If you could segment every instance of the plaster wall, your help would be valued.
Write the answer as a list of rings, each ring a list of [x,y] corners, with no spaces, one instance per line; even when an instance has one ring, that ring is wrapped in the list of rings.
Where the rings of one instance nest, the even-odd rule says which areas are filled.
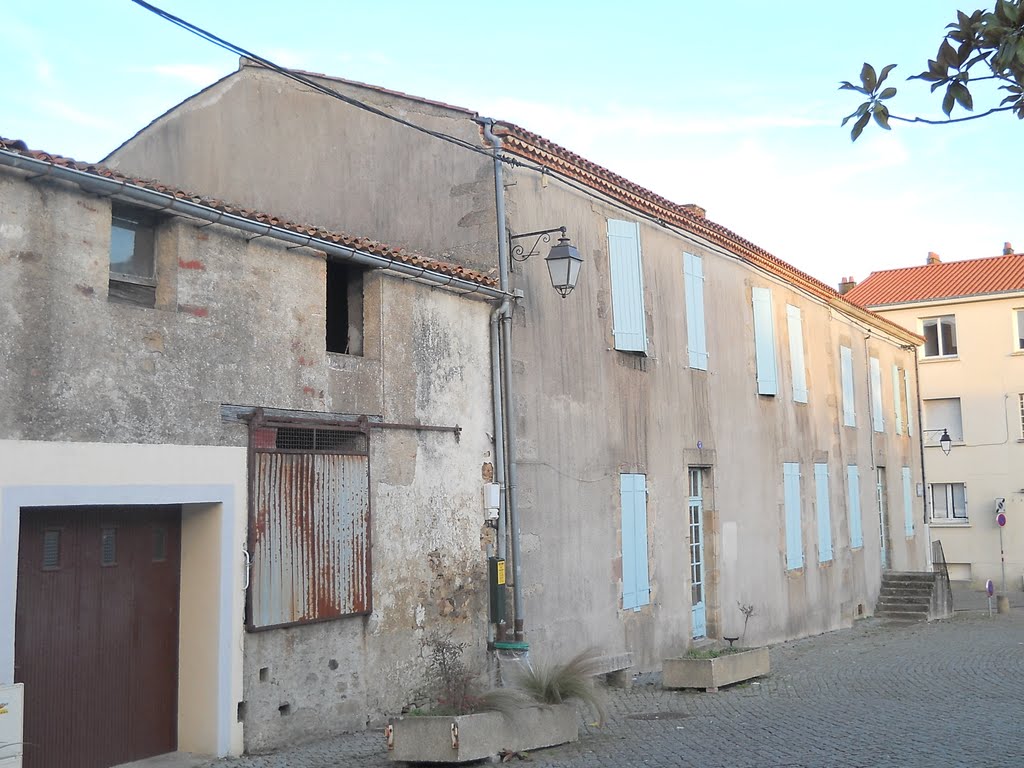
[[[400,429],[370,431],[373,610],[369,616],[244,634],[241,602],[232,617],[232,649],[245,648],[230,706],[247,750],[264,749],[300,739],[361,727],[417,698],[423,682],[423,641],[436,632],[448,632],[480,659],[486,631],[485,548],[490,530],[483,525],[481,486],[491,455],[488,304],[374,272],[364,273],[364,356],[328,354],[325,348],[325,266],[323,254],[180,219],[163,220],[157,231],[157,307],[144,308],[107,301],[110,203],[67,186],[25,181],[17,172],[0,174],[0,437],[18,450],[44,440],[72,449],[82,443],[231,447],[244,473],[247,433],[244,424],[222,418],[222,404],[376,416],[390,422],[462,426],[461,435]],[[186,508],[185,562],[204,557],[207,545],[202,507]],[[240,521],[230,560],[241,581],[246,502],[244,495],[236,503]],[[40,483],[60,483],[63,464],[39,463]],[[154,468],[175,472],[184,459],[154,453]],[[202,568],[183,577],[183,587],[200,581],[208,573]],[[199,729],[203,709],[182,716]],[[225,478],[247,491],[246,475]],[[193,640],[184,632],[183,649]]]
[[[953,302],[933,302],[912,307],[882,308],[878,311],[900,324],[920,333],[921,319],[952,314],[956,319],[958,355],[950,358],[924,358],[920,358],[921,399],[960,397],[964,439],[954,443],[947,457],[936,444],[937,434],[930,434],[924,455],[928,483],[965,483],[967,491],[967,521],[932,520],[931,538],[941,540],[952,578],[968,580],[981,587],[988,578],[1001,590],[1000,530],[995,520],[995,499],[1004,498],[1008,522],[1002,531],[1007,590],[1020,590],[1024,584],[1024,438],[1020,395],[1024,392],[1024,353],[1014,350],[1014,311],[1024,308],[1024,293],[987,297],[979,297]],[[947,425],[937,423],[924,425],[929,429],[942,429]]]

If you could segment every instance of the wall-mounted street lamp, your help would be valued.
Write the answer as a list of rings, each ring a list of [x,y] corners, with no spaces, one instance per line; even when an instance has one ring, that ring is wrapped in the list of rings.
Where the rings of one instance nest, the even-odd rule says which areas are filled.
[[[566,235],[566,226],[515,235],[509,234],[510,257],[515,261],[524,262],[531,256],[537,254],[536,247],[541,242],[550,242],[552,232],[560,232],[561,236],[545,258],[552,284],[556,291],[564,298],[573,290],[576,284],[582,264],[582,259],[577,249]],[[522,245],[513,243],[514,241],[530,237],[536,237],[528,250]]]
[[[952,445],[952,439],[948,433],[948,429],[944,428],[943,429],[923,430],[923,435],[935,434],[941,431],[942,434],[938,442],[944,454],[948,456],[950,453]]]

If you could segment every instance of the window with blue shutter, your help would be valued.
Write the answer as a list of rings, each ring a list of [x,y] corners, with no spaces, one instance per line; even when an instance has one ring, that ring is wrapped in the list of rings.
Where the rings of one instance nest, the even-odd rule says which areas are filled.
[[[816,507],[818,530],[818,554],[819,562],[827,562],[832,560],[833,556],[830,510],[828,463],[817,463],[814,465],[815,477]]]
[[[903,493],[903,499],[905,518],[905,533],[908,538],[914,536],[914,520],[912,500],[912,476],[910,467],[902,467]]]
[[[707,371],[708,357],[706,338],[704,303],[704,280],[702,258],[689,253],[684,253],[684,274],[686,309],[689,367]]]
[[[899,374],[898,366],[893,364],[892,371],[893,401],[896,435],[903,435],[903,422],[901,402],[901,391],[903,383]]]
[[[854,375],[853,371],[852,348],[843,346],[840,348],[841,358],[841,376],[843,403],[843,422],[845,426],[856,427]]]
[[[882,395],[880,366],[878,358],[870,357],[870,370],[873,428],[875,432],[884,432],[884,414],[882,408]]]
[[[755,341],[757,379],[758,394],[775,396],[778,392],[775,341],[771,292],[768,288],[753,287],[752,292],[753,318]]]
[[[623,608],[639,611],[641,606],[650,603],[650,586],[648,572],[646,509],[647,494],[646,489],[646,476],[642,474],[620,474],[620,490],[622,517],[622,558]]]
[[[643,296],[643,282],[638,222],[608,219],[609,255],[612,293],[614,346],[617,350],[647,353],[646,323]]]
[[[847,465],[847,477],[849,504],[849,520],[850,542],[851,548],[859,548],[863,546],[862,518],[861,516],[859,468],[855,465]]]
[[[803,563],[800,498],[800,477],[799,464],[787,462],[783,464],[784,474],[784,497],[786,548],[786,567],[791,570],[801,568]]]
[[[793,305],[787,305],[787,319],[792,375],[793,397],[795,402],[808,403],[808,392],[806,380],[806,372],[804,360],[804,349],[801,310]]]
[[[913,436],[913,423],[914,425],[913,413],[916,408],[917,400],[912,395],[911,385],[909,377],[909,371],[905,370],[904,375],[905,399],[907,411],[907,432],[908,436]]]

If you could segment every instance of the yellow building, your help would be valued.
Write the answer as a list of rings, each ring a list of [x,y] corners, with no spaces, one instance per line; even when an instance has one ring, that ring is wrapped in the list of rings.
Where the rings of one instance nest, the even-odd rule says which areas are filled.
[[[1022,589],[1024,576],[1024,256],[1006,244],[1002,256],[944,263],[932,252],[924,266],[874,272],[859,285],[844,284],[846,297],[924,336],[927,342],[919,349],[920,409],[923,433],[927,498],[932,539],[941,540],[952,578],[982,583],[991,578],[997,590],[1002,588],[1005,561],[1005,589]],[[939,441],[948,433],[948,456]],[[1000,527],[996,515],[1005,512],[1005,525]]]

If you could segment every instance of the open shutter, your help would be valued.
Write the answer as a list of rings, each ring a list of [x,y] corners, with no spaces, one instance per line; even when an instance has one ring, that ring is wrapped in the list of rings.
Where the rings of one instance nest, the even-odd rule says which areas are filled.
[[[608,232],[613,311],[613,327],[614,345],[617,350],[647,352],[646,324],[643,297],[643,287],[639,232],[639,225],[635,222],[609,219]]]
[[[851,348],[843,346],[840,350],[841,356],[841,376],[843,403],[843,417],[845,426],[856,427],[854,384],[852,352]]]
[[[758,394],[775,396],[778,392],[774,329],[770,288],[753,287],[752,295]]]
[[[905,519],[905,532],[907,537],[912,537],[914,534],[914,519],[912,503],[913,498],[912,493],[912,480],[911,469],[908,467],[902,467],[903,493],[903,499]]]
[[[793,398],[795,402],[808,403],[808,392],[806,380],[806,372],[804,360],[804,351],[801,310],[793,305],[787,305],[787,317],[793,388]]]
[[[880,366],[878,358],[872,357],[870,361],[871,394],[872,398],[872,408],[873,428],[875,432],[884,432],[884,414],[882,408],[882,396]]]
[[[830,511],[830,502],[828,465],[824,463],[815,463],[815,474],[816,507],[818,528],[818,548],[819,562],[831,561],[833,557]]]
[[[689,367],[707,371],[708,355],[707,350],[704,305],[704,282],[702,258],[689,253],[684,253],[684,274],[686,309]]]
[[[787,569],[795,569],[803,567],[802,539],[800,507],[800,479],[799,464],[787,462],[783,464],[784,470],[784,497],[785,515],[786,557]]]
[[[649,603],[650,587],[648,573],[646,512],[646,477],[641,474],[621,474],[620,479],[620,491],[622,514],[622,554],[623,608],[638,611],[641,606]]]
[[[848,493],[849,499],[849,518],[850,544],[851,548],[859,548],[863,546],[863,541],[859,479],[859,468],[855,465],[848,465],[847,470]]]
[[[911,385],[908,370],[904,370],[904,383],[907,418],[907,432],[908,436],[913,436],[914,412],[916,408],[917,400],[912,395]]]
[[[897,435],[903,435],[903,422],[901,402],[901,391],[903,387],[903,383],[899,374],[898,366],[894,364],[892,368],[893,401],[896,430]]]

